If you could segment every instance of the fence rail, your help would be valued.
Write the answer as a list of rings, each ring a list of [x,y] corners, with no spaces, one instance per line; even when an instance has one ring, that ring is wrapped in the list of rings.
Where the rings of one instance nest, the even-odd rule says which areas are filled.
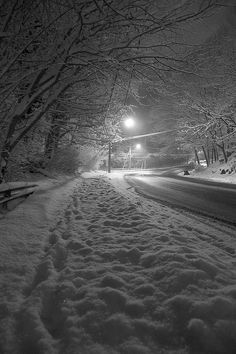
[[[26,198],[30,195],[34,193],[35,189],[38,185],[36,184],[28,184],[28,185],[16,187],[9,187],[5,189],[0,190],[0,205],[2,205],[2,208],[7,209],[8,204],[9,202],[17,199]]]

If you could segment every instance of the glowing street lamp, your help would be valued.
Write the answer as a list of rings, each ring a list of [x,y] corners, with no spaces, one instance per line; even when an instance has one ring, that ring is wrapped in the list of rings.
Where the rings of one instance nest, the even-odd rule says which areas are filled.
[[[127,128],[131,128],[135,126],[135,122],[133,118],[132,117],[128,117],[124,122],[124,123],[126,127]]]

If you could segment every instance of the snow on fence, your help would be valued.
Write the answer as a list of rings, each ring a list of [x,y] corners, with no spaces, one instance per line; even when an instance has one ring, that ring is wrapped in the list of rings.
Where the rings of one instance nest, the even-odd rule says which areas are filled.
[[[15,186],[11,187],[7,186],[8,187],[4,189],[4,188],[0,190],[0,206],[1,204],[3,209],[7,209],[8,203],[14,200],[24,198],[24,199],[28,197],[29,195],[33,194],[35,190],[34,188],[38,186],[37,184],[27,184],[29,185],[19,186]]]

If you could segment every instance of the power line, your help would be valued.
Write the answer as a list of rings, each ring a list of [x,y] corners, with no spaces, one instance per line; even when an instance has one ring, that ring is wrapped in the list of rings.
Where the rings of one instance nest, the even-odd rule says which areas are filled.
[[[163,134],[171,132],[177,131],[180,129],[174,129],[165,131],[151,133],[140,135],[134,136],[123,138],[117,139],[112,141],[115,142],[126,141],[130,140],[139,139],[139,138],[151,136]]]

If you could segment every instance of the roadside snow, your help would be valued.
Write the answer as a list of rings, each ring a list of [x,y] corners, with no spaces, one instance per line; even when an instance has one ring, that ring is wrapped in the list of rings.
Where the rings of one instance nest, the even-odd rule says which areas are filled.
[[[36,193],[10,212],[1,216],[0,225],[0,353],[13,354],[76,354],[147,354],[155,353],[235,354],[236,342],[236,265],[235,254],[236,246],[235,229],[212,221],[208,218],[200,217],[170,208],[136,195],[119,173],[106,174],[88,173],[82,177],[63,182],[45,181],[40,184]]]
[[[232,165],[224,163],[225,164],[219,164],[221,163],[217,162],[207,167],[203,167],[198,170],[198,169],[191,171],[189,176],[184,176],[187,178],[191,178],[191,177],[204,179],[207,180],[217,181],[226,183],[235,184],[236,184],[236,171],[235,169],[231,172]],[[225,174],[222,174],[222,170],[227,171]],[[184,174],[182,171],[180,174],[182,177]]]

